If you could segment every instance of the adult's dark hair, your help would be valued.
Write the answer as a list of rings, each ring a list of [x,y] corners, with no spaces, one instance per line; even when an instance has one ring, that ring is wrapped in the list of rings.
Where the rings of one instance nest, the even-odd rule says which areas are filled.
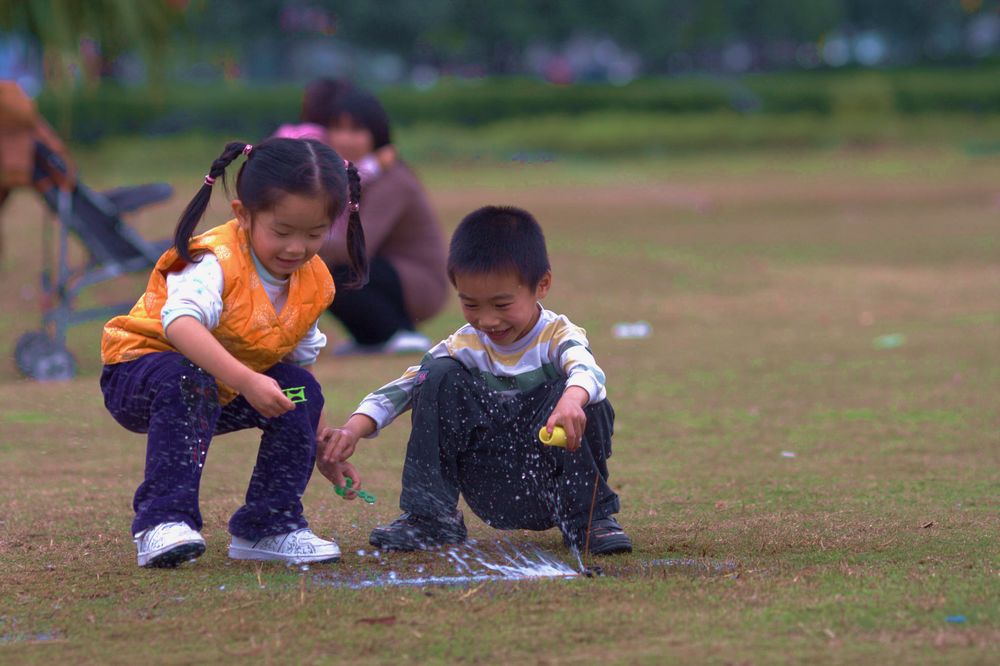
[[[449,278],[454,286],[456,274],[494,274],[514,271],[525,285],[534,289],[550,267],[544,236],[540,226],[531,214],[522,209],[510,206],[487,206],[476,210],[466,216],[457,227],[451,239],[447,267]]]
[[[327,128],[336,120],[335,107],[336,100],[350,88],[350,84],[340,80],[324,77],[313,80],[307,84],[304,93],[300,116],[301,122],[316,124]]]
[[[384,108],[377,98],[369,92],[358,88],[352,87],[336,97],[332,105],[332,123],[336,124],[340,118],[346,115],[357,125],[366,129],[371,133],[373,140],[373,149],[376,150],[391,143],[391,130],[388,116]]]
[[[236,194],[252,217],[261,212],[273,210],[281,198],[290,194],[325,197],[331,225],[346,207],[350,207],[347,234],[348,259],[355,278],[348,286],[357,289],[368,282],[368,262],[359,210],[361,191],[359,174],[353,164],[345,162],[334,150],[319,142],[311,140],[272,138],[252,147],[242,142],[228,143],[222,153],[212,164],[205,182],[183,212],[175,230],[174,245],[181,257],[193,262],[189,247],[190,238],[204,214],[210,200],[215,180],[222,177],[224,185],[226,168],[242,153],[249,151],[247,159],[239,169],[236,180]]]

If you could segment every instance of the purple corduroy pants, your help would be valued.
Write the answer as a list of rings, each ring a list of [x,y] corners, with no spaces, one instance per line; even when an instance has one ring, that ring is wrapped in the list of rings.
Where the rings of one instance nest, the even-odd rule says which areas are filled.
[[[306,527],[301,499],[312,472],[316,454],[315,434],[324,402],[319,384],[307,369],[281,362],[264,372],[285,388],[304,387],[306,400],[277,418],[267,418],[258,413],[241,395],[224,406],[219,403],[216,379],[177,352],[157,352],[132,361],[105,366],[100,381],[107,409],[122,426],[133,432],[148,434],[144,479],[134,495],[135,518],[132,525],[132,534],[164,522],[184,522],[197,531],[203,527],[198,498],[200,481],[210,443],[215,435],[256,427],[264,431],[244,503],[229,520],[229,533],[242,538],[257,539]]]

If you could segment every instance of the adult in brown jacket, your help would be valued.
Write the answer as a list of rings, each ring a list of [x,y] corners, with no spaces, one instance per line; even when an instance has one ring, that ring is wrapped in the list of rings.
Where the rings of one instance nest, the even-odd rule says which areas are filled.
[[[369,283],[358,291],[344,287],[353,277],[347,265],[345,225],[337,223],[320,254],[327,262],[338,288],[330,311],[348,330],[353,340],[334,349],[336,354],[425,352],[432,344],[428,338],[416,332],[416,324],[438,314],[447,299],[446,251],[444,236],[424,189],[411,169],[400,159],[385,160],[386,147],[391,145],[390,125],[383,107],[373,95],[361,89],[352,88],[336,97],[329,135],[331,145],[343,156],[357,164],[362,178],[361,215],[370,263]]]

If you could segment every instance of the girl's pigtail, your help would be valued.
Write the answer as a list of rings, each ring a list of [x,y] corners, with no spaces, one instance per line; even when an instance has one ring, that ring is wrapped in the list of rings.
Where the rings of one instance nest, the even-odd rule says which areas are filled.
[[[359,211],[360,207],[361,189],[360,177],[357,169],[353,163],[348,162],[347,167],[349,198],[348,206],[349,216],[346,238],[349,262],[354,276],[353,280],[345,285],[348,289],[360,289],[368,283],[369,277],[369,264],[363,230]]]
[[[249,145],[241,142],[232,142],[227,144],[221,155],[212,164],[202,186],[189,203],[182,214],[175,230],[174,241],[174,246],[180,256],[187,262],[192,262],[189,246],[190,238],[203,216],[210,200],[214,183],[220,176],[224,178],[226,169],[244,150]]]

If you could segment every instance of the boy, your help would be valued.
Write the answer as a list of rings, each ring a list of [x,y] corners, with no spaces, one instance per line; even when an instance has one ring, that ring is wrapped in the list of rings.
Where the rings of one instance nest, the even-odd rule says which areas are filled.
[[[619,511],[619,499],[607,484],[614,413],[606,398],[604,375],[590,352],[584,331],[564,317],[543,309],[539,301],[548,293],[552,278],[543,233],[531,214],[518,208],[488,206],[470,213],[458,226],[451,241],[447,274],[458,292],[466,325],[428,351],[420,366],[411,367],[398,379],[368,395],[345,424],[330,439],[322,462],[347,459],[354,451],[359,438],[372,436],[412,405],[412,427],[404,465],[400,506],[404,513],[391,524],[374,528],[369,543],[384,550],[413,550],[463,542],[468,534],[457,504],[460,492],[474,513],[494,528],[543,530],[558,525],[567,545],[596,554],[631,552],[631,540],[611,515]],[[542,425],[550,431],[557,425],[564,427],[567,439],[566,449],[542,445],[537,438]]]

